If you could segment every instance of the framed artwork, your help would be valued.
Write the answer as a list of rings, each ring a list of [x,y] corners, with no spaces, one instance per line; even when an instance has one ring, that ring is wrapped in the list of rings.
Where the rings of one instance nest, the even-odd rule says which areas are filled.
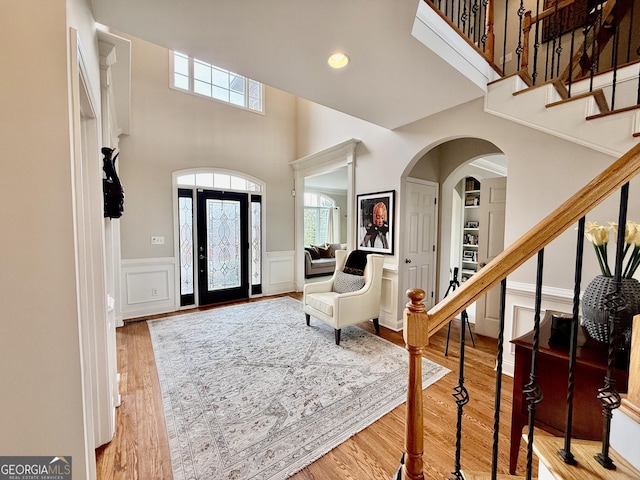
[[[394,211],[395,191],[390,191],[359,195],[357,197],[357,207],[358,211],[357,220],[358,224],[357,243],[357,249],[365,251],[393,255],[394,251]]]

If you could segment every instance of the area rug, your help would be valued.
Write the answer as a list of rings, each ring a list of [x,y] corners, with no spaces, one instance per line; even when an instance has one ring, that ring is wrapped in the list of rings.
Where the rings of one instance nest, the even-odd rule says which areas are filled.
[[[271,299],[148,321],[160,381],[174,476],[175,480],[207,479],[260,480],[285,479],[314,461],[406,400],[407,370],[407,350],[356,327],[343,328],[340,346],[335,345],[333,329],[312,318],[311,326],[306,325],[301,302],[289,297]],[[428,386],[444,376],[450,370],[425,359],[423,363],[423,386]]]

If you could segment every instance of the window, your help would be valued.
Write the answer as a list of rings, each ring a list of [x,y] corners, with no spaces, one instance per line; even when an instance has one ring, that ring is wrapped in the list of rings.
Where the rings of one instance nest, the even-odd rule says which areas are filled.
[[[216,173],[205,172],[203,173],[193,173],[182,175],[177,177],[177,184],[187,186],[209,188],[224,190],[233,190],[257,192],[262,192],[262,186],[247,179],[229,174],[214,172]]]
[[[177,52],[172,53],[173,64],[172,87],[188,91],[254,111],[263,112],[263,105],[262,96],[263,88],[261,83],[205,62]]]
[[[326,195],[313,193],[304,193],[304,245],[317,245],[326,243],[328,239],[328,234],[331,210],[335,205],[335,201]]]

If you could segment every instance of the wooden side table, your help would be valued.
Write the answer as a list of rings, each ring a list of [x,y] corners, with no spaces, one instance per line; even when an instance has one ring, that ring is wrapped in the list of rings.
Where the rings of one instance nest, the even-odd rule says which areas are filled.
[[[540,325],[540,344],[538,358],[538,382],[545,399],[536,407],[535,426],[557,436],[564,436],[566,418],[569,353],[569,345],[550,343],[551,329],[551,318],[553,314],[568,315],[562,312],[547,311]],[[587,338],[581,328],[579,330],[575,374],[572,437],[588,440],[602,440],[603,420],[600,401],[596,398],[598,389],[604,386],[607,360],[607,346]],[[515,474],[523,426],[528,425],[528,405],[522,389],[529,381],[533,336],[533,331],[518,338],[511,341],[515,346],[515,369],[514,373],[509,473]],[[615,369],[616,390],[623,394],[627,389],[628,375],[626,371]]]

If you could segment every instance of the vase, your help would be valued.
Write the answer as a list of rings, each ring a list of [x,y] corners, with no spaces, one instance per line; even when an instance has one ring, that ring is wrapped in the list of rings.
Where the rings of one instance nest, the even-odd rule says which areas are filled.
[[[613,277],[607,277],[600,275],[592,280],[586,288],[582,300],[582,315],[581,324],[585,329],[589,337],[598,342],[603,343],[609,343],[609,312],[605,305],[607,294],[615,289]],[[623,295],[626,300],[626,305],[620,314],[620,321],[619,328],[621,333],[626,336],[630,334],[633,316],[640,314],[640,282],[634,278],[623,278],[621,282]]]

